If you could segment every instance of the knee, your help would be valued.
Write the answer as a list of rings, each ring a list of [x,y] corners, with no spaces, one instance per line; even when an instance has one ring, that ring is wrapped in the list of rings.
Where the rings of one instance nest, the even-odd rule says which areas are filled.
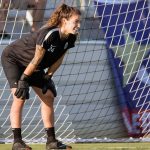
[[[54,101],[54,96],[52,92],[51,92],[48,97],[48,103],[51,105],[53,105]]]
[[[11,107],[11,112],[18,113],[22,112],[23,107],[24,105],[24,101],[22,100],[14,100]]]
[[[41,97],[42,102],[49,106],[53,106],[54,100],[54,96],[52,92],[51,91],[47,91],[46,95],[45,93],[44,96]]]
[[[55,99],[49,99],[51,98],[44,100],[42,101],[44,105],[46,105],[51,108],[52,106],[53,108],[54,100]]]
[[[54,97],[53,93],[49,93],[51,94],[48,94],[47,99],[52,102],[54,102]]]

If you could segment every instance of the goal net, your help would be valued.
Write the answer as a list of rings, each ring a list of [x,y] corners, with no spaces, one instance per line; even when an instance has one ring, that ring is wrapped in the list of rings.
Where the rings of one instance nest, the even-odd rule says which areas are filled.
[[[128,130],[128,133],[130,136],[139,137],[143,135],[148,136],[149,132],[149,71],[149,28],[150,19],[149,8],[149,1],[145,0],[115,1],[117,0],[111,1],[105,1],[105,4],[100,0],[94,3],[97,5],[98,16],[101,16],[101,27],[105,33],[105,38],[107,43],[108,57],[112,66],[112,70],[115,77],[115,82],[116,86],[119,96],[119,100],[121,104],[122,111],[122,115],[124,119],[124,122]]]
[[[147,136],[149,133],[149,83],[149,24],[150,26],[148,0],[130,0],[126,1],[106,0],[63,0],[66,4],[80,8],[83,11],[81,23],[80,35],[75,47],[69,50],[61,66],[55,74],[53,78],[57,88],[58,96],[56,97],[54,106],[55,112],[55,118],[56,136],[62,140],[77,141],[110,141],[107,139],[122,139],[131,136],[136,137]],[[3,30],[1,31],[0,44],[0,54],[6,46],[16,39],[30,32],[34,23],[33,12],[36,7],[31,6],[23,7],[19,2],[17,7],[13,7],[13,0],[10,0],[6,8],[2,8],[4,0],[0,0],[1,10],[6,13],[6,18],[0,21],[3,25]],[[35,142],[40,142],[45,140],[45,133],[40,111],[40,100],[30,88],[30,99],[26,101],[23,111],[22,127],[23,139]],[[12,97],[9,86],[3,71],[2,66],[0,66],[0,139],[8,143],[13,138],[9,119],[9,115],[12,102]],[[47,2],[40,10],[44,10],[44,15],[43,20],[40,20],[40,25],[47,21],[52,11],[63,1],[61,0],[52,0]]]

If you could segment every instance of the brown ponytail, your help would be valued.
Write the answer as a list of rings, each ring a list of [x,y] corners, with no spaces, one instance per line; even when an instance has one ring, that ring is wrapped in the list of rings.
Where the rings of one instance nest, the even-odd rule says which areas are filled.
[[[59,26],[61,23],[62,18],[69,19],[72,15],[76,14],[77,15],[81,15],[81,14],[80,10],[74,7],[69,6],[65,4],[63,4],[58,7],[56,9],[52,14],[50,18],[47,23],[48,26],[50,27],[55,26]]]

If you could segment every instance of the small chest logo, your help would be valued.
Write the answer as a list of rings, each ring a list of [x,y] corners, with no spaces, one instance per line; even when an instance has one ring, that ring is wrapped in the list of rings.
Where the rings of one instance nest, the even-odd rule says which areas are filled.
[[[54,51],[56,47],[57,46],[51,45],[49,49],[47,50],[50,52],[54,52]]]
[[[68,47],[68,42],[66,42],[64,46],[64,49],[67,49]]]

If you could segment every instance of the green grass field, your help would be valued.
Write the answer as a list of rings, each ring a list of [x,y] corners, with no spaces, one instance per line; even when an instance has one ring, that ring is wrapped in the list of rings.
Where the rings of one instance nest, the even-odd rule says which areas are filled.
[[[73,148],[73,150],[150,150],[150,143],[98,143],[94,144],[93,143],[89,144],[71,144]],[[43,144],[30,144],[30,146],[31,146],[33,150],[45,150],[45,145]],[[0,144],[0,150],[11,150],[11,146],[13,145],[9,144]]]

